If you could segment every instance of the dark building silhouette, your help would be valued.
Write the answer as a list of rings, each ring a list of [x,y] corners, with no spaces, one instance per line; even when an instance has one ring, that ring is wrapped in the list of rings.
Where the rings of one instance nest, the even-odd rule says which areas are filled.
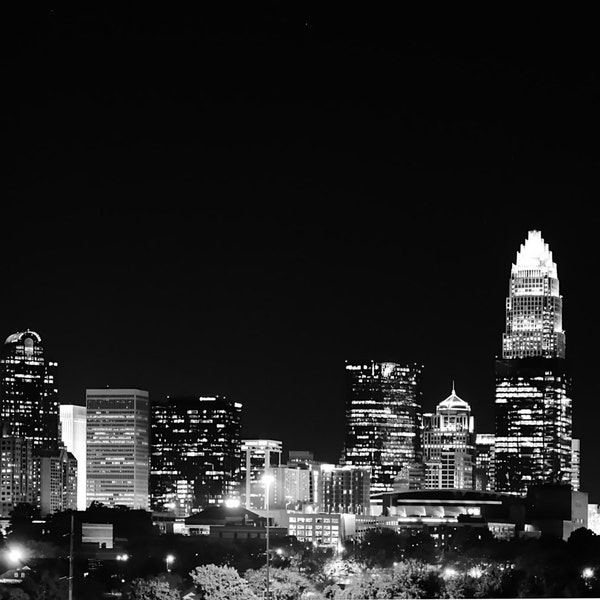
[[[171,510],[178,516],[186,516],[210,506],[219,505],[229,499],[239,499],[239,491],[241,467],[241,404],[221,397],[197,397],[169,397],[164,400],[152,403],[151,416],[151,506],[156,510]]]
[[[480,491],[495,491],[495,435],[487,433],[476,433],[475,450],[474,483],[474,489]]]
[[[565,358],[565,334],[562,328],[562,297],[559,293],[557,269],[548,246],[544,241],[539,231],[530,231],[527,239],[517,254],[516,263],[512,266],[508,298],[506,302],[506,331],[503,336],[503,351],[501,359],[496,360],[495,491],[523,495],[531,485],[571,483],[572,422],[571,380]]]

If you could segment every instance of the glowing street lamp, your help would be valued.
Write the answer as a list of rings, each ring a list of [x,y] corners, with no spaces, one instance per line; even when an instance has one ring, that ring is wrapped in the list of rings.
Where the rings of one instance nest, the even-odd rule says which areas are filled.
[[[593,576],[594,578],[594,571],[592,568],[588,567],[587,567],[583,569],[582,573],[582,577],[585,579],[591,579]]]
[[[171,554],[170,554],[165,557],[166,567],[167,573],[170,573],[171,571],[170,567],[171,563],[175,560],[175,557]]]
[[[25,556],[23,550],[17,547],[11,547],[7,549],[6,555],[9,561],[14,564],[19,564],[23,560]]]
[[[269,587],[270,581],[270,550],[269,546],[270,540],[269,533],[270,535],[269,524],[269,511],[270,485],[275,481],[274,475],[265,473],[262,478],[262,482],[265,487],[266,520],[266,597],[265,595],[266,600],[270,600],[270,591]]]

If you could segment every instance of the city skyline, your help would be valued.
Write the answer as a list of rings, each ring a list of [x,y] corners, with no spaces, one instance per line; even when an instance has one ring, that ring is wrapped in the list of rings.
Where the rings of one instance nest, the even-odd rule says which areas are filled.
[[[343,443],[345,360],[376,360],[423,364],[423,411],[433,411],[455,383],[457,394],[471,406],[478,432],[493,433],[494,358],[501,355],[510,267],[529,230],[540,230],[559,264],[568,360],[573,368],[573,436],[581,440],[582,484],[592,502],[600,500],[600,484],[594,481],[593,425],[600,419],[593,342],[600,334],[595,318],[596,286],[591,274],[597,250],[597,222],[588,207],[595,197],[598,118],[594,99],[598,88],[590,41],[583,35],[567,48],[546,44],[541,33],[506,40],[483,32],[475,47],[467,36],[438,37],[390,19],[389,30],[326,13],[326,8],[235,15],[227,19],[181,21],[174,13],[65,13],[59,10],[14,23],[16,59],[9,67],[7,83],[14,91],[7,114],[13,115],[6,139],[13,149],[1,240],[5,286],[0,302],[4,336],[30,328],[40,334],[57,365],[56,382],[62,404],[84,404],[86,388],[140,387],[156,398],[183,395],[220,395],[243,405],[242,424],[245,438],[283,439],[286,449],[313,449],[316,458],[335,463]]]

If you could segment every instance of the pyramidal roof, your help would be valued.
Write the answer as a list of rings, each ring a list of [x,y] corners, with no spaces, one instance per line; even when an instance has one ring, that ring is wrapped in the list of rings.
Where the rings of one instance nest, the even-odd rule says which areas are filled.
[[[456,395],[454,385],[453,383],[451,395],[444,400],[438,404],[438,410],[463,410],[470,411],[470,405],[465,401]]]
[[[527,240],[521,245],[520,249],[517,253],[516,263],[513,267],[513,271],[524,269],[539,269],[549,271],[550,276],[556,277],[556,265],[553,261],[552,253],[549,248],[549,244],[545,243],[540,231],[534,230],[529,230]]]

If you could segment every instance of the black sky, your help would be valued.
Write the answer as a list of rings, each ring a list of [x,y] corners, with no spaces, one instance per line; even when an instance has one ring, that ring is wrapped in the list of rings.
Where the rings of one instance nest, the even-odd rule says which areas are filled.
[[[552,25],[538,20],[535,27],[513,20],[447,21],[364,8],[356,13],[309,4],[281,6],[274,3],[250,8],[156,9],[66,8],[60,5],[16,13],[2,22],[4,90],[1,116],[7,153],[1,239],[3,282],[0,304],[3,336],[28,327],[43,335],[47,354],[58,361],[61,402],[84,403],[85,387],[142,387],[154,397],[181,394],[223,394],[244,404],[244,436],[282,439],[286,449],[313,449],[318,459],[337,461],[343,440],[343,360],[366,358],[423,363],[426,411],[449,394],[454,379],[457,393],[472,405],[478,430],[493,431],[494,358],[500,351],[510,267],[529,229],[540,229],[556,259],[563,296],[567,351],[574,375],[574,431],[582,438],[583,488],[600,502],[600,483],[595,476],[599,386],[596,372],[598,339],[597,208],[599,71],[597,38],[586,31],[586,15]]]

